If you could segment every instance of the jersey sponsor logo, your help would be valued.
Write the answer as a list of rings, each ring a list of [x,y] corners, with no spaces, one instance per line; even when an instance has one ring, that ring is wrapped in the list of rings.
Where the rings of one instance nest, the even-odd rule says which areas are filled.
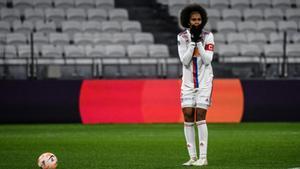
[[[205,45],[205,50],[212,51],[214,51],[214,44],[209,44]]]

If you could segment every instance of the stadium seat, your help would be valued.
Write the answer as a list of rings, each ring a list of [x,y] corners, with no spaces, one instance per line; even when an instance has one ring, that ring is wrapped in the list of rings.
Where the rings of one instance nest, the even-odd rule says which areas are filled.
[[[137,44],[135,45],[129,45],[127,48],[128,57],[147,57],[148,55],[148,51],[146,46],[145,45]]]
[[[271,0],[251,0],[251,4],[252,8],[259,8],[261,9],[270,8],[272,7],[272,3]]]
[[[283,38],[283,33],[281,32],[277,33],[279,32],[273,32],[268,36],[270,36],[269,40],[271,44],[282,44],[283,46],[284,36]]]
[[[298,43],[294,44],[287,44],[286,51],[286,55],[289,57],[298,57],[299,59],[300,55],[300,46],[299,48],[300,44]]]
[[[300,42],[300,33],[294,33],[292,37],[293,44],[294,43],[295,43],[299,44]]]
[[[282,10],[279,8],[274,8],[272,9],[268,8],[264,10],[264,16],[266,20],[269,20],[277,22],[282,20],[284,19],[284,15]]]
[[[299,9],[286,9],[285,16],[286,16],[286,20],[291,21],[291,20],[296,21],[300,21],[300,14]]]
[[[267,38],[265,34],[260,32],[256,32],[258,33],[247,33],[247,38],[249,43],[258,44],[259,46],[263,45],[267,43]]]
[[[1,0],[0,3],[0,8],[6,8],[7,6],[7,0]],[[3,50],[4,50],[4,49],[3,48]]]
[[[118,21],[120,22],[129,20],[128,19],[128,11],[126,9],[116,8],[114,9],[112,9],[108,11],[109,20],[112,21]]]
[[[221,9],[229,8],[230,5],[229,0],[210,0],[210,7]]]
[[[63,9],[55,8],[47,8],[45,11],[46,21],[53,21],[57,23],[57,22],[61,22],[65,20],[65,11]]]
[[[111,44],[113,43],[112,34],[108,33],[97,33],[96,35],[95,33],[94,40],[94,44],[102,45],[106,45]]]
[[[210,31],[215,31],[216,30],[216,26],[215,25],[213,26],[212,22],[209,21],[209,23],[208,21],[204,28],[205,30]]]
[[[132,36],[134,36],[134,43],[137,44],[141,44],[146,45],[153,44],[154,42],[154,38],[152,34],[151,33],[147,33],[144,32],[140,33],[136,33]]]
[[[52,8],[53,2],[52,0],[33,0],[34,7],[37,9],[40,8],[44,8],[42,9],[48,8]]]
[[[88,33],[75,33],[74,36],[74,44],[76,45],[80,45],[84,46],[89,45],[94,45],[94,34]]]
[[[6,37],[7,33],[1,33],[0,31],[0,44],[5,45],[6,43]]]
[[[221,20],[221,17],[220,10],[213,8],[209,8],[205,11],[207,11],[207,15],[209,16],[209,21],[213,21],[212,22]]]
[[[108,14],[106,10],[104,9],[88,9],[87,12],[88,20],[91,21],[98,21],[96,22],[106,21],[108,18]]]
[[[21,15],[19,10],[10,8],[2,8],[0,11],[1,11],[1,15],[0,13],[1,19],[3,21],[7,21],[11,23],[16,20],[20,20]]]
[[[48,33],[48,34],[52,32],[56,32],[56,24],[53,22],[49,22],[37,21],[35,24],[36,33],[37,32]]]
[[[218,33],[214,34],[214,40],[216,44],[225,44],[227,42],[224,34],[222,33]]]
[[[222,10],[222,16],[223,20],[230,20],[236,22],[241,21],[242,17],[241,11],[237,9],[226,9]]]
[[[298,28],[296,27],[298,27],[297,22],[293,21],[279,21],[278,23],[278,27],[279,31],[287,31],[289,33],[293,32],[297,32]]]
[[[232,21],[221,21],[217,22],[217,31],[223,33],[236,32],[236,26],[234,22]]]
[[[49,42],[54,45],[60,46],[69,45],[70,43],[70,38],[68,34],[64,33],[50,33],[49,36]]]
[[[122,27],[122,31],[128,33],[134,33],[141,32],[142,28],[141,27],[141,23],[138,21],[124,21],[121,23]]]
[[[250,0],[230,0],[230,5],[232,9],[238,9],[243,10],[247,8],[250,8]]]
[[[47,57],[62,58],[63,50],[61,46],[57,46],[50,44],[46,45],[43,45],[41,49],[41,56],[43,57]]]
[[[95,5],[95,0],[75,0],[75,4],[76,8],[88,9],[95,8],[96,4]]]
[[[168,57],[170,56],[168,47],[166,45],[160,44],[153,44],[148,46],[149,56],[152,57]]]
[[[77,45],[68,45],[64,46],[64,49],[65,57],[85,57],[85,48],[83,46]]]
[[[297,35],[299,33],[297,32],[289,32],[291,33],[287,32],[286,42],[289,43],[293,43],[293,37]],[[283,31],[283,33],[284,33],[284,32]]]
[[[34,27],[35,26],[31,23],[33,22],[27,21],[22,22],[20,21],[14,21],[12,25],[12,27],[15,33],[20,33],[29,34],[33,31]]]
[[[17,48],[18,52],[18,56],[20,57],[24,57],[28,58],[31,57],[31,46],[29,45],[19,45]],[[33,56],[35,57],[38,57],[39,56],[39,52],[38,47],[37,48],[35,45],[34,50]]]
[[[24,14],[24,16],[26,21],[30,21],[35,23],[36,21],[40,20],[44,21],[45,17],[44,19],[45,16],[44,11],[42,8],[37,8],[33,9],[29,8],[30,9],[25,9]]]
[[[209,7],[209,0],[189,0],[190,5],[192,3],[197,3],[205,7]],[[170,60],[171,60],[171,59],[170,58]]]
[[[168,3],[168,7],[169,13],[172,17],[173,16],[177,17],[179,13],[180,10],[185,6],[186,6],[187,3],[188,5],[188,0],[169,0]]]
[[[256,22],[252,21],[247,21],[243,22],[238,22],[237,25],[238,32],[244,33],[255,32],[257,31],[257,26]]]
[[[85,21],[87,22],[82,22],[82,30],[83,32],[92,33],[98,33],[102,31],[102,27],[101,22],[93,21]]]
[[[73,8],[75,7],[75,3],[74,0],[54,0],[54,4],[55,8],[62,8],[64,9]]]
[[[283,48],[281,44],[265,44],[264,47],[264,55],[267,57],[279,57],[283,56]]]
[[[6,45],[4,48],[4,57],[7,58],[16,58],[18,54],[17,55],[17,50],[15,45]]]
[[[93,46],[91,45],[87,45],[85,49],[86,53],[86,56],[89,57],[105,57],[106,55],[106,49],[104,45],[97,45]]]
[[[119,22],[115,21],[106,21],[102,22],[102,31],[104,32],[111,33],[120,32],[121,30],[121,26]]]
[[[27,8],[33,8],[33,4],[34,5],[32,0],[12,0],[13,6],[16,10],[16,8],[22,10],[23,10]]]
[[[0,57],[2,58],[6,57],[4,56],[5,52],[5,46],[4,45],[0,45]]]
[[[254,9],[248,8],[250,9],[245,9],[244,12],[244,20],[247,21],[254,21],[263,20],[263,15],[264,17],[262,10],[260,9]]]
[[[298,0],[292,1],[292,0],[290,1],[295,3],[293,4],[297,4],[296,5],[299,9],[300,5],[300,1]]]
[[[262,52],[262,49],[256,44],[243,44],[241,45],[240,46],[240,52],[242,56],[251,56],[255,57],[256,56],[260,56]]]
[[[224,57],[231,57],[238,56],[239,54],[239,49],[237,45],[229,44],[228,45],[224,44],[220,44],[218,48],[218,51],[219,55],[223,56]]]
[[[106,55],[109,57],[125,57],[126,53],[125,47],[122,45],[117,44],[113,44],[111,45],[107,45],[106,48]]]
[[[81,32],[82,30],[82,23],[78,21],[66,21],[62,22],[62,30],[65,34],[66,33],[70,35],[73,35],[74,33]]]
[[[263,33],[267,34],[274,31],[277,31],[277,27],[275,22],[273,21],[258,21],[257,24],[257,29],[259,32],[263,32]]]
[[[115,8],[115,4],[114,0],[95,0],[96,6],[96,8],[100,8],[108,10]]]
[[[166,5],[167,6],[169,2],[169,0],[156,0],[157,2],[163,5]]]
[[[0,21],[0,33],[10,33],[11,31],[11,27],[9,22],[5,21]]]
[[[49,37],[45,34],[41,32],[38,32],[33,34],[34,44],[38,46],[45,45],[45,44],[49,44]]]
[[[248,43],[246,35],[243,33],[228,33],[227,38],[228,45],[229,44],[233,44],[237,45],[244,44]]]
[[[87,19],[87,15],[84,9],[80,8],[69,8],[65,10],[67,11],[66,12],[67,20],[70,21],[79,21],[81,22],[86,20]]]
[[[113,42],[116,44],[120,44],[126,46],[132,44],[133,44],[133,39],[131,34],[129,33],[114,33],[113,36]]]
[[[291,8],[291,4],[289,0],[272,0],[272,4],[273,8],[286,9]]]
[[[12,45],[20,45],[27,44],[28,38],[29,37],[22,33],[10,33],[6,35],[6,36],[7,43],[5,44]]]

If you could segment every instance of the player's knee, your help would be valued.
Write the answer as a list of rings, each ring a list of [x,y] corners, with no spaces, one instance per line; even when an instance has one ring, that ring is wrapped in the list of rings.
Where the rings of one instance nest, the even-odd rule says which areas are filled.
[[[206,118],[205,114],[200,114],[199,117],[198,121],[199,119],[199,121],[203,120],[207,119]]]
[[[202,109],[200,110],[198,110],[197,113],[197,121],[205,120],[206,118],[206,110]]]
[[[195,115],[192,113],[188,112],[184,112],[184,116],[188,118],[191,118]]]
[[[185,112],[184,114],[184,118],[186,122],[194,122],[194,114],[193,113]]]

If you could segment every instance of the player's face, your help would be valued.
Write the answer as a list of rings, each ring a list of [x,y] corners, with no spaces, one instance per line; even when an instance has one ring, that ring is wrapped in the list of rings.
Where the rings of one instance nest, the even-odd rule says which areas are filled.
[[[190,26],[196,26],[197,27],[201,25],[202,19],[200,13],[196,12],[195,12],[191,14],[190,19]]]

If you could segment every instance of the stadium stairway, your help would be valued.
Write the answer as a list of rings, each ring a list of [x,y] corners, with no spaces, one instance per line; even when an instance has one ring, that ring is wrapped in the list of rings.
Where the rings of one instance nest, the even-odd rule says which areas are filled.
[[[171,57],[178,57],[177,46],[177,42],[176,35],[181,31],[178,26],[177,19],[169,15],[168,11],[168,7],[158,3],[154,0],[138,0],[140,1],[132,0],[115,0],[115,8],[126,8],[128,11],[130,20],[135,20],[139,21],[142,25],[142,32],[150,32],[154,35],[155,43],[166,44],[169,48]]]

